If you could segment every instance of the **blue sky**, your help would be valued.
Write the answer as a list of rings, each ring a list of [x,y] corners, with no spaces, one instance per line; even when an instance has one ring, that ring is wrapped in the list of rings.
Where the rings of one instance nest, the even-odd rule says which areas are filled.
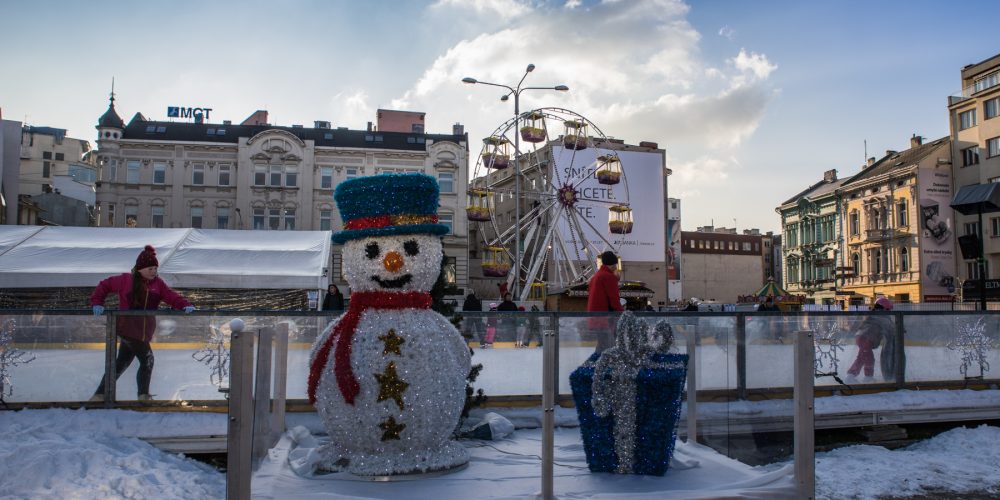
[[[673,0],[520,2],[515,0],[209,2],[40,1],[0,3],[0,104],[4,118],[69,129],[70,136],[94,140],[96,118],[106,109],[111,77],[115,76],[119,113],[127,120],[137,111],[152,119],[165,119],[168,104],[213,107],[212,121],[240,121],[257,109],[268,109],[273,124],[286,125],[326,120],[336,125],[362,129],[380,107],[428,112],[428,131],[447,133],[455,121],[465,124],[474,143],[512,115],[512,105],[500,103],[494,89],[460,84],[461,76],[514,84],[528,62],[538,66],[528,81],[535,85],[567,84],[570,93],[524,93],[521,108],[548,106],[569,108],[591,119],[606,133],[633,143],[651,139],[667,150],[671,196],[683,199],[683,229],[710,224],[778,230],[781,224],[773,208],[835,168],[843,177],[857,172],[866,155],[879,157],[888,149],[906,149],[913,133],[932,139],[947,135],[946,96],[960,90],[959,69],[1000,53],[1000,47],[984,19],[999,12],[991,1],[715,1],[682,3]]]

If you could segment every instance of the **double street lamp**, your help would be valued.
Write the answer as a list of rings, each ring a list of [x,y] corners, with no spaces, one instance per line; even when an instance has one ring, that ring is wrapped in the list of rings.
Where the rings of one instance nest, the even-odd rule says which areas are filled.
[[[514,187],[515,209],[515,257],[514,268],[515,272],[513,290],[514,297],[519,300],[521,256],[521,217],[520,208],[521,204],[520,187],[521,170],[519,164],[519,147],[520,129],[519,122],[520,118],[519,97],[522,92],[529,90],[547,90],[566,91],[570,89],[565,85],[558,85],[550,87],[522,87],[524,80],[535,68],[534,64],[529,64],[517,85],[513,87],[506,85],[482,81],[469,77],[462,78],[462,82],[469,84],[478,84],[498,87],[506,89],[507,93],[501,96],[500,100],[506,102],[513,94],[514,100],[514,113],[515,117],[514,126]]]

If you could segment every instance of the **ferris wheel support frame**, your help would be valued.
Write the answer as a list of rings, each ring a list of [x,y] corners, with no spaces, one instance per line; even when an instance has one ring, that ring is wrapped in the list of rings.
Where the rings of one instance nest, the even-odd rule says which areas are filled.
[[[518,131],[520,118],[519,97],[523,91],[532,90],[547,90],[566,91],[570,89],[565,85],[558,85],[550,87],[521,87],[527,75],[535,69],[535,64],[529,64],[517,85],[513,87],[506,85],[482,81],[469,77],[463,78],[463,83],[478,84],[500,87],[508,90],[508,93],[501,97],[501,101],[507,101],[512,94],[514,98],[514,131]],[[517,240],[520,235],[521,224],[520,217],[520,181],[521,173],[519,153],[519,134],[515,132],[514,159],[515,211],[516,215],[515,250],[516,255],[515,274],[513,284],[513,295],[517,297],[520,286],[521,246],[521,242]]]

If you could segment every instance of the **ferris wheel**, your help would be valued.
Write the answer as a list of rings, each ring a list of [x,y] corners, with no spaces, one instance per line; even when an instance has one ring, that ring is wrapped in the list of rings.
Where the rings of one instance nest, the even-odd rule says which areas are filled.
[[[484,246],[482,265],[484,276],[505,279],[510,286],[518,275],[521,281],[517,300],[527,300],[540,286],[556,292],[586,282],[596,269],[599,255],[607,249],[619,254],[620,235],[631,233],[633,226],[632,211],[629,205],[628,186],[618,151],[594,123],[573,111],[560,108],[539,108],[510,119],[485,138],[474,169],[468,196],[467,216],[471,223],[478,224],[478,232]],[[515,183],[518,170],[521,174],[519,190]],[[517,260],[519,242],[521,260]]]

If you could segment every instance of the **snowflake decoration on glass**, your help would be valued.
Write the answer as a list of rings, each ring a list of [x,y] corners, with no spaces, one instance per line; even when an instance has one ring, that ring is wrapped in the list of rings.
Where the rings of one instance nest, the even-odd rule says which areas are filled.
[[[205,347],[193,353],[192,356],[195,360],[204,364],[212,370],[210,377],[211,383],[221,388],[224,380],[228,377],[229,371],[230,351],[225,347],[229,340],[228,323],[219,328],[210,325],[212,333]]]
[[[828,367],[830,373],[836,374],[839,366],[839,352],[844,352],[843,340],[840,335],[841,331],[840,326],[834,321],[819,321],[810,325],[814,333],[814,368],[817,373],[821,373],[824,367]]]
[[[11,369],[20,365],[29,363],[35,359],[34,356],[13,346],[13,338],[16,327],[16,321],[13,319],[7,319],[0,327],[0,402],[5,404],[4,397],[13,395],[13,385],[11,381]]]
[[[985,332],[986,328],[985,317],[981,317],[976,321],[967,323],[959,327],[958,335],[952,341],[947,344],[948,349],[960,350],[962,354],[962,364],[959,368],[960,373],[968,378],[968,369],[978,363],[980,370],[980,377],[990,370],[986,351],[991,348],[991,342]]]

